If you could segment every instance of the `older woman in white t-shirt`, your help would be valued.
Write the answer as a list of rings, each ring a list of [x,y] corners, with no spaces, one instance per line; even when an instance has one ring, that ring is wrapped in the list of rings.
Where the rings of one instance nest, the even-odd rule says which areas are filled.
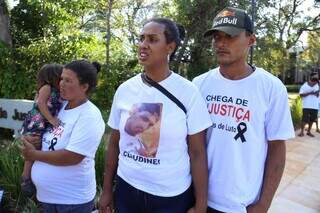
[[[91,90],[95,88],[97,81],[97,72],[100,68],[96,63],[95,65],[83,60],[78,60],[65,65],[61,76],[60,89],[61,96],[65,101],[62,108],[58,113],[59,125],[48,130],[42,137],[42,150],[36,150],[33,145],[25,141],[22,153],[26,160],[35,161],[32,170],[32,180],[35,185],[37,192],[37,198],[41,203],[42,208],[45,213],[54,213],[67,212],[88,213],[92,211],[94,204],[93,200],[96,193],[96,187],[94,163],[95,153],[100,142],[105,129],[105,125],[99,109],[93,103],[88,100],[88,95]]]

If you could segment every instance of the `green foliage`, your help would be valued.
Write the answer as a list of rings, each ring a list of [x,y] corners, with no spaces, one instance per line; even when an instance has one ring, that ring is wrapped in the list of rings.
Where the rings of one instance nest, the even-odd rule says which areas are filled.
[[[44,15],[42,6],[40,2],[38,1],[21,0],[18,5],[11,10],[11,14],[10,21],[12,26],[12,30],[13,40],[15,45],[21,45],[29,43],[30,40],[43,36],[43,30],[48,23],[47,19]]]
[[[106,142],[106,136],[104,136],[99,146],[95,156],[95,167],[96,181],[98,189],[99,187],[102,188],[103,184],[104,172],[105,160]]]
[[[297,128],[299,125],[301,121],[302,115],[302,101],[299,95],[293,102],[291,106],[291,114],[294,127]]]
[[[309,47],[306,52],[305,60],[309,62],[311,66],[314,65],[320,66],[320,32],[310,32],[308,36],[308,45]]]
[[[283,70],[287,69],[286,65],[288,64],[288,59],[286,51],[282,44],[276,41],[278,40],[273,36],[267,36],[269,37],[258,38],[257,42],[257,46],[254,50],[254,63],[259,66],[262,67],[269,72],[273,73],[273,74],[277,75],[281,74]]]
[[[36,76],[39,69],[46,63],[59,63],[64,64],[74,59],[84,58],[93,61],[99,61],[103,60],[104,50],[104,46],[102,42],[97,39],[97,37],[91,34],[75,33],[76,34],[65,35],[37,40],[26,46],[22,46],[16,49],[0,48],[0,51],[4,57],[1,57],[0,62],[0,67],[4,67],[0,72],[1,81],[0,88],[0,96],[9,98],[32,99],[34,98],[36,86]]]
[[[287,89],[287,92],[290,93],[298,93],[301,86],[301,85],[296,84],[294,85],[285,85]]]
[[[9,72],[11,71],[10,67],[12,59],[12,54],[11,50],[7,47],[1,42],[0,43],[0,56],[1,54],[0,61],[0,68],[1,66],[0,73],[0,97],[3,97],[4,92],[5,93],[4,89],[4,85],[9,83],[7,79],[6,81],[6,76],[11,74]],[[13,80],[12,78],[11,80]]]
[[[74,0],[70,1],[64,0],[50,0],[46,1],[40,0],[20,0],[18,5],[12,9],[11,14],[12,33],[15,46],[22,46],[28,44],[36,39],[58,35],[64,32],[71,32],[84,26],[86,22],[84,17],[89,16],[93,9],[93,1],[85,0]]]
[[[10,210],[14,212],[20,212],[19,207],[23,206],[27,200],[22,196],[20,186],[20,179],[22,172],[23,164],[23,160],[20,151],[18,147],[18,141],[13,141],[15,142],[9,143],[6,147],[2,147],[0,151],[0,185],[4,188],[5,192],[4,197],[4,208]]]
[[[40,213],[39,207],[35,201],[31,199],[27,199],[25,203],[22,207],[20,211],[22,213]]]
[[[199,1],[185,0],[176,0],[171,4],[177,9],[167,14],[172,14],[171,18],[180,24],[184,26],[187,33],[185,39],[181,48],[177,50],[176,57],[176,62],[173,63],[173,69],[184,76],[190,79],[200,74],[209,70],[209,68],[215,65],[215,60],[211,48],[211,43],[210,39],[203,38],[203,34],[207,29],[211,27],[213,18],[216,12],[221,9],[226,5],[226,2],[222,3],[219,1],[207,1],[203,0]],[[163,14],[166,14],[165,10]]]

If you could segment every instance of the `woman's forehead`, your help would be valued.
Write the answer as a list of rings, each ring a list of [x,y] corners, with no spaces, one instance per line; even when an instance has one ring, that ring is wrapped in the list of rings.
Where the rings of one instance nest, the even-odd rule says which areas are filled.
[[[165,28],[165,26],[161,24],[154,22],[150,22],[146,24],[145,24],[141,31],[140,35],[163,35]]]
[[[61,77],[76,78],[77,78],[77,76],[75,72],[73,70],[64,68],[62,73],[61,76]]]

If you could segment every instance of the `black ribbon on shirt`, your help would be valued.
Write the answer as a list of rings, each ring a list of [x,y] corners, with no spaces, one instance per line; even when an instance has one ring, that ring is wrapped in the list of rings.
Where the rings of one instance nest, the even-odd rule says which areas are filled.
[[[247,128],[246,123],[242,122],[238,124],[237,129],[238,132],[234,138],[236,141],[240,136],[240,138],[242,142],[242,143],[246,142],[246,140],[244,136],[244,134],[247,130]]]
[[[49,148],[49,151],[55,151],[54,147],[57,143],[57,138],[55,137],[51,140]]]

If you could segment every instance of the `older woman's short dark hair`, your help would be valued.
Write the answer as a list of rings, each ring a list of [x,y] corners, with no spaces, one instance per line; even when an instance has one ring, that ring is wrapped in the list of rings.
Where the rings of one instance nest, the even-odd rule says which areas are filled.
[[[96,87],[97,83],[97,74],[100,70],[101,67],[99,63],[97,62],[95,62],[91,63],[85,60],[76,60],[69,63],[64,66],[65,69],[69,69],[76,73],[77,76],[79,80],[80,84],[88,84],[88,89],[87,93],[91,92]]]

